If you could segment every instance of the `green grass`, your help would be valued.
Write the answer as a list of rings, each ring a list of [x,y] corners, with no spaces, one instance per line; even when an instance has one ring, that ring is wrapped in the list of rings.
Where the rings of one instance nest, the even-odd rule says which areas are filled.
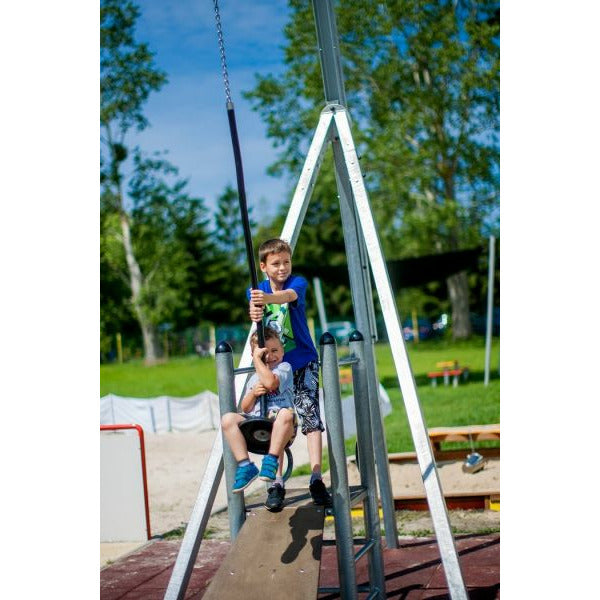
[[[105,364],[100,366],[100,382],[101,396],[111,393],[122,396],[141,398],[149,398],[164,395],[179,397],[191,396],[206,390],[217,392],[217,382],[214,358],[190,356],[181,358],[174,358],[164,363],[152,366],[145,366],[142,360],[132,361],[122,364]]]
[[[499,342],[497,338],[493,340],[490,361],[490,381],[488,386],[484,386],[485,338],[474,338],[467,341],[455,342],[443,340],[406,346],[417,387],[417,392],[427,427],[496,423],[500,420]],[[376,359],[379,378],[388,393],[392,406],[392,413],[384,419],[388,453],[413,451],[414,447],[391,352],[388,344],[377,344],[376,349]],[[445,360],[457,360],[459,364],[469,367],[469,381],[465,384],[461,382],[457,388],[440,384],[432,388],[426,373],[435,369],[436,363]],[[354,453],[354,440],[348,440],[346,446],[348,452]],[[445,444],[444,448],[461,448],[462,444]],[[497,445],[497,441],[478,444],[478,446]]]
[[[455,342],[446,339],[406,345],[417,387],[419,399],[427,427],[493,423],[500,422],[499,342],[497,338],[493,340],[491,356],[491,374],[489,386],[483,386],[485,355],[485,339],[477,337],[467,341]],[[166,363],[148,367],[141,361],[133,361],[120,365],[114,364],[100,366],[101,395],[112,393],[123,396],[146,398],[166,395],[183,397],[197,394],[205,390],[218,391],[214,358],[187,357],[171,359]],[[377,344],[375,348],[378,376],[388,393],[393,411],[384,421],[388,453],[414,450],[412,440],[389,344]],[[435,369],[436,363],[445,360],[456,360],[470,369],[469,381],[456,387],[439,385],[434,389],[429,383],[427,372]],[[354,454],[355,440],[348,440],[346,446],[348,454]],[[465,446],[458,444],[447,444],[448,448]],[[234,356],[234,365],[238,364],[240,356]],[[496,441],[480,445],[497,445]]]

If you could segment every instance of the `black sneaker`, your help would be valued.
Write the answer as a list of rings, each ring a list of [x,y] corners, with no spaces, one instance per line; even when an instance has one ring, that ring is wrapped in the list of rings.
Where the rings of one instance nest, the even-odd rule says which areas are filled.
[[[269,511],[273,512],[277,512],[282,510],[284,502],[285,494],[285,490],[281,485],[276,484],[268,488],[268,494],[267,498],[265,502],[265,506]]]
[[[315,505],[330,507],[333,505],[332,498],[321,479],[316,479],[309,487],[312,498]]]

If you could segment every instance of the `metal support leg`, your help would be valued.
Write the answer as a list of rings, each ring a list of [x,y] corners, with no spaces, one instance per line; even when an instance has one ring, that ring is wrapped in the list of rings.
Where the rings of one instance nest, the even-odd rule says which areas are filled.
[[[362,335],[358,332],[354,332],[350,338],[350,352],[360,360],[352,366],[355,410],[356,417],[358,454],[360,458],[360,469],[361,485],[367,489],[367,496],[363,502],[365,521],[366,537],[373,542],[368,556],[369,566],[369,580],[373,597],[385,598],[385,574],[381,542],[379,511],[377,496],[375,465],[373,450],[373,432],[371,424],[371,414],[368,394],[367,373],[367,367],[365,359],[365,342]]]
[[[216,360],[220,413],[221,417],[228,412],[236,412],[236,393],[234,385],[234,374],[233,355],[231,346],[225,342],[221,342],[216,349]],[[245,520],[245,503],[243,494],[234,494],[232,490],[235,479],[235,474],[237,467],[237,463],[221,431],[220,436],[222,437],[223,457],[227,495],[227,507],[230,527],[231,541],[235,540]]]
[[[335,532],[341,596],[344,600],[350,600],[357,599],[356,574],[354,555],[350,497],[345,452],[344,435],[337,353],[335,339],[328,333],[324,333],[321,338],[321,357],[323,384],[324,406],[327,425],[328,447],[331,474]]]
[[[182,541],[165,595],[165,600],[183,600],[197,556],[223,472],[224,457],[222,432],[218,429],[209,460],[200,485],[199,492]],[[217,374],[221,413],[235,410],[235,395],[233,373],[233,363],[231,347],[225,343],[221,343],[216,350]],[[236,498],[231,501],[228,496],[228,507],[230,519],[230,531],[233,540],[243,523],[244,508],[243,498]],[[226,460],[227,470],[231,471],[231,453]],[[237,519],[232,519],[233,514],[237,515]],[[233,478],[228,488],[232,486]]]
[[[367,262],[367,256],[363,256],[364,240],[357,219],[356,209],[348,175],[343,149],[337,136],[333,136],[332,144],[334,156],[336,178],[339,196],[350,283],[357,329],[365,336],[365,360],[367,364],[367,395],[371,409],[371,422],[375,443],[374,448],[384,519],[386,542],[389,548],[398,548],[398,535],[385,434],[379,403],[379,384],[373,346],[376,334],[369,266]],[[332,106],[333,113],[344,109],[340,106]]]
[[[280,237],[288,242],[293,250],[295,247],[306,212],[318,173],[319,172],[332,122],[332,113],[324,110],[321,115],[314,135],[297,185],[290,206]]]
[[[467,594],[450,526],[447,510],[442,491],[424,418],[416,392],[416,385],[406,350],[394,297],[359,164],[350,129],[348,118],[345,111],[336,111],[334,119],[344,153],[349,177],[375,281],[393,356],[418,460],[450,593],[453,600],[467,600]]]

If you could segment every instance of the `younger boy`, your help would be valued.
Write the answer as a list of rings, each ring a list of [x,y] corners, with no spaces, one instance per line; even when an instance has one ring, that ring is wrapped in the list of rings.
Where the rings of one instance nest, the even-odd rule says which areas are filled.
[[[284,483],[281,474],[281,466],[286,445],[295,439],[298,422],[293,403],[293,378],[291,365],[283,360],[283,347],[276,332],[266,326],[264,330],[265,348],[258,348],[258,337],[256,331],[251,338],[251,346],[255,372],[249,380],[241,404],[242,413],[226,413],[222,418],[222,430],[234,456],[238,462],[233,489],[233,493],[240,493],[258,477],[262,480],[273,483],[269,490],[265,506],[272,511],[282,510],[285,494]],[[249,459],[246,441],[238,425],[248,416],[260,416],[260,405],[259,398],[267,394],[267,418],[274,420],[268,453],[263,457],[260,473],[256,466]]]
[[[305,301],[308,284],[305,278],[292,274],[291,246],[282,239],[269,239],[259,247],[260,270],[269,278],[258,283],[258,289],[248,291],[249,305],[249,314],[252,321],[258,322],[262,319],[265,324],[278,332],[285,349],[284,360],[292,365],[294,384],[294,404],[298,413],[302,419],[302,433],[306,435],[309,458],[312,471],[309,487],[314,504],[331,507],[332,500],[322,480],[321,469],[323,424],[320,417],[319,400],[319,370],[318,355],[309,332],[305,309]]]

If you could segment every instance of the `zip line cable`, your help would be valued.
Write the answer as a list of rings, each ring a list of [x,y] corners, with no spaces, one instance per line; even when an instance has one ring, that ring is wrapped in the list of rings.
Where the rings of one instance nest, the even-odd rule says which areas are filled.
[[[250,272],[252,289],[258,289],[258,284],[254,254],[247,207],[242,160],[235,115],[234,106],[232,100],[227,66],[224,40],[218,0],[213,0],[219,49],[226,100],[226,107],[234,155],[238,192],[238,196],[248,262]],[[264,349],[265,343],[262,319],[256,323],[259,347]],[[260,397],[261,416],[266,418],[267,404],[267,399],[264,395]]]

